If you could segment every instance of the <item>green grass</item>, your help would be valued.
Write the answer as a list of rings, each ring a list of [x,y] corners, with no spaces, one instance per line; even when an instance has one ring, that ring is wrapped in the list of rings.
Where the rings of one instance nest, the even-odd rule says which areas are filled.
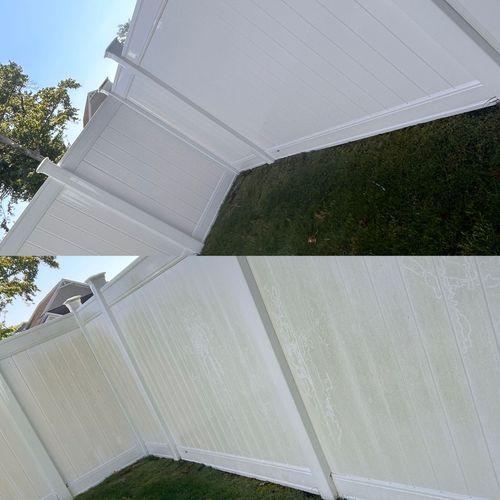
[[[123,500],[128,499],[167,500],[219,500],[242,499],[295,500],[320,497],[300,491],[279,486],[274,484],[226,473],[198,464],[182,461],[177,462],[170,460],[149,457],[138,462],[124,470],[116,473],[91,490],[77,497],[80,500]]]
[[[203,250],[205,255],[300,254],[498,254],[500,250],[500,105],[490,108],[429,123],[340,146],[287,158],[240,175],[224,203]]]

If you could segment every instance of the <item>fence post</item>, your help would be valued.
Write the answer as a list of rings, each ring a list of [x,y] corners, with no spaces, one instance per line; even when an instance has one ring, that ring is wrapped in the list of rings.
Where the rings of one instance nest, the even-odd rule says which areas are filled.
[[[27,446],[38,464],[43,475],[47,480],[49,486],[53,489],[59,500],[68,500],[74,498],[66,483],[30,420],[18,400],[3,374],[0,372],[0,387],[4,395],[2,400],[10,414]]]
[[[81,320],[77,312],[78,309],[81,305],[81,296],[77,296],[67,299],[64,303],[73,314],[76,320],[84,338],[92,353],[95,360],[102,372],[121,408],[134,433],[135,437],[145,456],[149,455],[147,449],[140,433],[136,426],[132,417],[129,413],[124,402],[115,388],[105,369],[100,362],[92,341],[90,340],[88,332]]]
[[[166,424],[161,412],[155,402],[154,396],[149,389],[136,360],[115,318],[102,293],[101,288],[106,282],[105,277],[105,273],[100,273],[87,279],[86,282],[91,287],[93,294],[100,306],[101,310],[121,348],[124,359],[142,394],[152,413],[156,418],[166,438],[175,460],[180,460],[180,455],[173,436]]]
[[[297,386],[276,332],[273,325],[253,273],[246,257],[238,257],[239,265],[256,308],[266,335],[259,343],[264,360],[273,373],[273,380],[278,386],[284,404],[288,411],[292,423],[296,429],[304,451],[307,455],[312,472],[317,482],[320,494],[323,499],[333,499],[338,497],[338,493],[329,464]]]
[[[134,74],[138,74],[157,85],[187,105],[191,108],[204,116],[213,123],[221,128],[251,148],[257,156],[267,163],[272,163],[276,160],[268,152],[223,121],[215,116],[180,92],[141,66],[135,63],[122,55],[122,46],[119,41],[115,38],[108,47],[105,53],[105,57],[112,59],[122,67],[126,68]]]

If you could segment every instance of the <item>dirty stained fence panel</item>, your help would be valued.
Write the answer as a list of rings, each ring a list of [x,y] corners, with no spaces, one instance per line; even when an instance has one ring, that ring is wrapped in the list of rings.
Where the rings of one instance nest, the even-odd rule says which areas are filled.
[[[455,492],[458,498],[500,498],[500,434],[498,424],[500,412],[500,389],[497,383],[500,366],[500,272],[498,258],[409,258],[312,258],[251,258],[251,264],[275,328],[334,473],[338,488],[344,495],[386,499],[437,498],[438,492]]]
[[[171,426],[181,459],[206,463],[233,472],[253,475],[317,492],[317,483],[310,470],[300,443],[300,437],[287,415],[273,374],[262,355],[259,338],[264,334],[244,282],[238,278],[239,269],[235,259],[213,259],[195,258],[183,262],[130,295],[112,305],[111,309],[164,416]],[[151,331],[162,333],[152,336]]]
[[[32,424],[69,489],[74,494],[81,492],[101,481],[115,470],[129,464],[144,455],[127,420],[122,411],[112,389],[103,374],[74,318],[59,320],[57,325],[48,325],[51,329],[62,328],[70,322],[74,322],[73,328],[58,333],[56,337],[1,360],[0,367],[3,375]],[[32,334],[44,334],[42,328]],[[31,495],[23,498],[38,498]]]
[[[198,253],[236,176],[239,172],[297,153],[327,147],[493,104],[500,95],[500,39],[495,22],[500,13],[497,1],[441,0],[311,0],[282,0],[270,2],[262,0],[138,0],[124,48],[113,43],[106,53],[120,64],[110,93],[56,169],[41,168],[50,178],[0,245],[1,254],[164,254],[177,255]]]
[[[500,258],[487,258],[186,258],[145,257],[137,260],[119,276],[95,291],[99,294],[69,314],[0,343],[0,498],[10,500],[71,498],[139,458],[149,454],[204,463],[231,472],[280,483],[333,498],[336,488],[340,496],[370,500],[499,499],[500,445],[500,390],[497,382],[500,364]],[[305,420],[291,400],[298,396],[308,416]],[[287,366],[294,384],[283,384]],[[333,483],[321,470],[321,462],[332,473]],[[311,445],[314,437],[319,441],[320,453]],[[286,366],[277,363],[280,348]]]

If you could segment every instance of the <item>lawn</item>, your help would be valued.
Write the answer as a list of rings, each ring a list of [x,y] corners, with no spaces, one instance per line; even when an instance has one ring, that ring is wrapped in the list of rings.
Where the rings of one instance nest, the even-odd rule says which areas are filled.
[[[500,106],[493,107],[319,151],[301,154],[240,174],[223,205],[202,252],[207,255],[340,254],[469,254],[500,254]]]
[[[140,461],[108,478],[103,483],[76,498],[80,500],[122,500],[126,499],[169,500],[220,500],[241,499],[296,500],[308,498],[312,499],[320,497],[300,491],[261,481],[222,472],[200,464],[182,461],[177,462],[170,460],[149,457]]]

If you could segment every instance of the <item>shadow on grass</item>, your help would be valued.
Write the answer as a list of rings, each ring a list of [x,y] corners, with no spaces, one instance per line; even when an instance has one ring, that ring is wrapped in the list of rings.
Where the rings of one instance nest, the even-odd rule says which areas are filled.
[[[500,106],[493,107],[417,126],[325,150],[297,155],[240,175],[224,203],[203,250],[205,255],[372,254],[499,254],[500,247]]]
[[[219,471],[201,464],[148,457],[115,474],[91,490],[77,497],[80,500],[115,500],[134,499],[155,500],[190,500],[275,499],[280,500],[319,499],[319,497],[300,491],[261,481]]]

